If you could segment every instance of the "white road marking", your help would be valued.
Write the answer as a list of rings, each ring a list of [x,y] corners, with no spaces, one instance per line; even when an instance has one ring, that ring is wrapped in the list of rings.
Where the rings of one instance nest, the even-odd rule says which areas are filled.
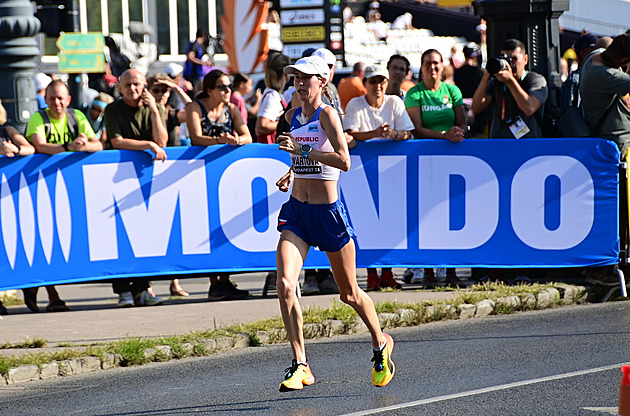
[[[385,407],[346,414],[340,416],[361,416],[382,413],[395,410],[444,401],[482,394],[546,382],[558,380],[601,372],[618,369],[627,363],[621,363],[612,365],[590,369],[572,372],[539,378],[510,383],[478,389],[447,395],[424,399]]]
[[[585,410],[613,415],[617,415],[618,413],[618,408],[616,407],[586,407],[581,409]]]

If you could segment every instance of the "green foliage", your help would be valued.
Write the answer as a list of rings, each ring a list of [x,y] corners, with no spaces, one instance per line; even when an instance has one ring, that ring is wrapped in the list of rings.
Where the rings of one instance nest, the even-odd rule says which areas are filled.
[[[7,343],[0,345],[0,349],[21,349],[38,348],[42,348],[46,346],[47,340],[40,338],[35,338],[34,340],[30,340],[27,336],[24,341],[19,343],[11,344],[13,343]]]
[[[231,325],[204,331],[194,331],[175,336],[149,339],[133,337],[110,343],[79,346],[68,343],[60,343],[54,352],[25,354],[18,356],[0,356],[0,374],[7,374],[10,369],[23,365],[35,364],[40,366],[47,363],[85,356],[95,356],[103,360],[106,354],[111,353],[120,354],[122,358],[121,364],[127,366],[143,364],[151,360],[158,361],[170,359],[168,355],[158,350],[151,356],[147,356],[146,349],[163,345],[170,346],[174,358],[181,358],[191,354],[189,343],[193,345],[192,354],[196,356],[204,356],[213,352],[201,341],[223,337],[233,337],[237,334],[248,334],[253,346],[263,345],[258,336],[259,331],[271,334],[270,342],[282,342],[286,340],[282,335],[284,328],[282,319],[278,317],[259,320],[252,323]],[[488,283],[472,285],[464,290],[459,290],[457,296],[446,300],[436,300],[413,303],[403,303],[395,301],[386,301],[375,304],[377,313],[400,314],[397,318],[388,321],[387,326],[407,326],[447,319],[456,317],[457,306],[463,304],[475,304],[484,299],[496,300],[514,295],[520,299],[519,305],[510,305],[500,302],[495,307],[494,314],[510,314],[523,310],[536,308],[535,294],[553,285],[534,284],[530,285],[509,286],[502,283]],[[346,328],[350,328],[359,320],[353,308],[333,298],[328,308],[316,307],[303,309],[303,323],[321,323],[327,320],[338,320],[344,322]],[[46,346],[47,341],[43,339],[26,340],[17,344],[5,343],[0,348],[42,348]],[[531,298],[528,304],[524,305],[526,298]],[[557,304],[563,303],[556,299]]]

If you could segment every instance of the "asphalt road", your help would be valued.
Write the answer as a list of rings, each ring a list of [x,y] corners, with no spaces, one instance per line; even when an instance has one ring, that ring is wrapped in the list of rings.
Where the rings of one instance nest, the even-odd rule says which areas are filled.
[[[317,383],[298,392],[278,393],[277,387],[290,361],[290,353],[287,344],[233,351],[210,357],[183,360],[30,383],[20,386],[0,388],[0,415],[86,415],[293,415],[298,416],[366,414],[397,415],[616,415],[621,376],[620,365],[630,362],[630,302],[588,305],[463,321],[441,322],[417,327],[390,330],[395,340],[394,359],[398,368],[395,379],[386,388],[374,388],[370,381],[370,344],[366,334],[307,342],[307,351]]]

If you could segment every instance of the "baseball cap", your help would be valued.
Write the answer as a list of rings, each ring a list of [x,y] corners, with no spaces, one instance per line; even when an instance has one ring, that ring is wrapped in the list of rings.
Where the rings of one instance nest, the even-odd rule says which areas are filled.
[[[327,65],[335,65],[336,61],[336,58],[334,54],[329,50],[325,48],[319,48],[314,51],[311,56],[316,56],[320,57],[325,61]]]
[[[372,9],[377,9],[381,6],[380,5],[378,1],[374,1],[370,3],[369,8]]]
[[[383,67],[380,65],[373,65],[367,67],[364,72],[364,78],[368,79],[377,76],[381,76],[387,79],[389,78],[389,74],[387,70]]]
[[[52,82],[52,78],[49,76],[43,73],[37,73],[34,78],[35,84],[35,91],[39,91],[45,88]]]
[[[475,57],[479,54],[479,49],[477,44],[473,42],[470,42],[465,44],[462,51],[465,57],[468,58]]]
[[[183,68],[180,64],[174,63],[169,63],[166,67],[164,72],[172,78],[174,78],[183,72]]]
[[[585,49],[588,47],[594,47],[598,39],[598,37],[592,34],[588,33],[579,37],[574,44],[573,47],[576,51],[580,51]]]
[[[311,56],[309,57],[300,58],[295,64],[286,66],[282,71],[286,74],[293,74],[297,71],[307,74],[312,75],[318,75],[327,80],[330,74],[330,70],[327,64],[321,57],[317,56]]]

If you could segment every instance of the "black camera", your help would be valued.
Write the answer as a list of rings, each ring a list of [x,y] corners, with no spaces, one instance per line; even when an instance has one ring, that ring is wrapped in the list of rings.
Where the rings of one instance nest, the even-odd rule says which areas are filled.
[[[486,69],[491,75],[495,75],[498,71],[507,70],[511,68],[512,72],[515,73],[516,69],[510,57],[505,54],[501,54],[496,57],[489,59],[486,64]]]

